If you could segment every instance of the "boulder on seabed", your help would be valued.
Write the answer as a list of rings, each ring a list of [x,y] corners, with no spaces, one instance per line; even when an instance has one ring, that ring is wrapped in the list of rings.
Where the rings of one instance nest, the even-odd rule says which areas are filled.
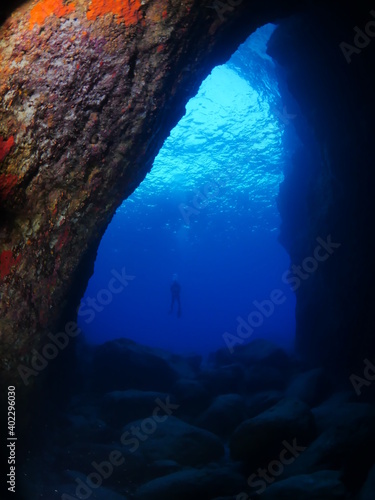
[[[62,417],[64,420],[65,426],[61,425],[59,435],[59,440],[63,440],[65,442],[73,442],[78,440],[82,442],[92,442],[93,440],[99,443],[105,443],[110,441],[115,437],[115,433],[114,429],[107,425],[107,423],[94,415],[87,417],[86,415],[82,415],[70,413],[66,413]]]
[[[278,457],[280,453],[285,447],[283,443],[287,442],[291,445],[296,442],[298,446],[305,446],[310,443],[315,436],[315,424],[313,415],[306,404],[296,399],[284,399],[264,412],[255,417],[242,422],[233,433],[230,439],[230,453],[233,460],[240,460],[258,467]]]
[[[128,500],[123,494],[108,488],[105,484],[101,484],[93,486],[88,480],[88,476],[78,471],[70,470],[65,471],[65,475],[72,480],[72,483],[62,484],[55,489],[59,492],[59,497],[64,498],[63,494],[71,496],[67,498],[89,498],[93,500]],[[101,478],[102,483],[104,483],[106,479]]]
[[[208,407],[211,401],[211,397],[208,392],[198,380],[181,378],[177,381],[172,388],[171,392],[180,404],[180,408],[176,412],[175,416],[183,419],[198,416]]]
[[[297,398],[303,401],[311,407],[315,406],[322,402],[329,394],[330,390],[330,386],[324,371],[322,368],[315,368],[315,369],[302,373],[296,375],[290,383],[286,391],[286,396]]]
[[[210,356],[209,360],[216,366],[221,366],[237,362],[245,366],[258,365],[277,368],[284,370],[290,367],[291,361],[288,355],[284,350],[273,343],[265,339],[256,339],[248,343],[235,346],[232,354],[227,348],[220,349]]]
[[[222,497],[224,496],[216,497],[214,497],[216,498],[212,500],[238,500],[237,497],[237,495],[233,496],[232,494],[232,496],[228,496]]]
[[[373,500],[374,496],[375,488],[375,463],[370,470],[368,474],[367,478],[360,492],[358,500]]]
[[[167,475],[172,473],[177,472],[183,467],[175,461],[173,460],[163,459],[165,460],[157,460],[152,463],[150,467],[153,472],[155,473],[155,477],[158,477]]]
[[[333,394],[331,397],[312,409],[316,422],[318,433],[322,432],[333,426],[337,425],[339,419],[340,422],[349,421],[353,418],[357,418],[361,414],[366,415],[370,407],[367,403],[360,403],[353,397],[353,393],[345,391]]]
[[[212,467],[208,467],[204,469],[188,469],[172,474],[158,478],[143,485],[138,489],[135,496],[136,500],[190,500],[195,497],[197,500],[206,499],[210,499],[222,495],[233,494],[246,486],[246,482],[240,474],[228,467],[216,468]]]
[[[247,416],[245,399],[241,396],[237,394],[224,394],[226,395],[217,396],[210,406],[195,422],[198,426],[208,430],[220,436],[228,436]]]
[[[244,368],[237,363],[233,363],[228,365],[224,365],[216,368],[207,368],[201,371],[198,379],[207,392],[213,397],[224,394],[241,393],[245,393],[245,380],[244,376],[245,372]]]
[[[364,403],[346,403],[339,406],[324,404],[326,412],[330,407],[330,420],[326,419],[326,423],[330,422],[329,426],[311,443],[303,454],[292,464],[285,469],[284,476],[308,473],[328,468],[342,471],[343,480],[350,490],[358,490],[366,479],[366,473],[373,464],[373,455],[369,454],[367,450],[375,448],[375,406]]]
[[[143,456],[138,452],[131,452],[120,443],[120,435],[117,440],[111,443],[103,444],[93,442],[89,443],[78,442],[64,446],[55,447],[54,454],[54,467],[58,470],[77,470],[86,475],[96,471],[92,463],[100,464],[105,463],[114,458],[118,465],[114,466],[111,474],[106,480],[106,486],[111,487],[122,483],[125,485],[132,482],[139,483],[143,482],[147,478],[151,478],[155,477],[154,472],[150,471],[147,463]]]
[[[102,418],[112,426],[117,427],[121,427],[132,421],[152,416],[153,411],[157,406],[157,400],[165,401],[168,398],[172,403],[176,402],[173,397],[166,393],[152,391],[130,390],[124,391],[114,391],[106,394],[103,399],[102,403],[101,414]]]
[[[340,479],[340,472],[330,470],[326,470],[310,474],[305,474],[291,477],[270,485],[266,489],[261,495],[262,500],[347,500],[348,496],[348,492]]]
[[[95,347],[93,353],[91,366],[92,390],[96,392],[110,392],[116,390],[139,389],[139,390],[169,392],[178,378],[194,378],[197,372],[197,363],[194,359],[186,358],[157,349],[143,346],[125,338],[120,338]]]
[[[267,410],[286,397],[282,391],[267,391],[248,395],[246,399],[247,418],[252,418]]]
[[[129,497],[126,497],[122,494],[118,493],[103,486],[99,488],[95,489],[90,489],[91,493],[90,494],[88,489],[86,494],[91,496],[77,497],[76,493],[77,487],[70,483],[55,485],[53,489],[50,493],[51,497],[48,497],[48,492],[47,488],[43,493],[45,497],[47,492],[47,498],[60,498],[65,499],[73,498],[71,499],[82,498],[90,498],[90,500],[128,500]],[[83,495],[83,490],[79,490]]]
[[[123,436],[126,432],[126,439],[127,443],[123,440],[124,445],[131,445],[131,449],[135,447],[147,462],[153,462],[159,460],[171,459],[182,465],[191,466],[199,465],[218,460],[224,455],[224,448],[219,438],[211,432],[191,425],[173,416],[168,416],[164,421],[158,422],[154,421],[154,425],[150,426],[151,423],[150,418],[146,426],[146,421],[139,420],[128,424],[123,430]],[[142,437],[139,439],[135,437],[135,429]]]
[[[264,365],[251,365],[245,368],[245,378],[246,392],[252,394],[258,392],[282,390],[287,386],[287,374],[278,368]]]

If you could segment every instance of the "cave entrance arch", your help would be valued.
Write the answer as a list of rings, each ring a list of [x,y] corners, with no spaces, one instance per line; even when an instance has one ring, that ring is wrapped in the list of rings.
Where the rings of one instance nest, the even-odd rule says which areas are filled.
[[[293,126],[297,104],[288,110],[280,94],[286,85],[278,83],[281,77],[274,61],[266,54],[266,45],[277,25],[268,24],[260,28],[237,50],[226,64],[216,67],[187,105],[185,115],[173,130],[161,149],[149,174],[132,195],[121,205],[102,240],[92,277],[78,313],[80,327],[89,341],[99,344],[122,336],[144,344],[179,352],[194,351],[205,354],[220,348],[232,348],[252,339],[267,338],[291,350],[294,339],[294,296],[284,278],[289,266],[289,257],[277,241],[280,223],[276,200],[285,172],[289,170],[295,150],[302,147]],[[169,285],[175,271],[182,286],[182,316],[178,319],[167,315],[170,299]]]
[[[81,280],[90,273],[80,263],[92,263],[92,253],[84,253],[94,248],[111,216],[123,197],[134,189],[149,167],[148,162],[160,145],[160,131],[170,130],[173,120],[182,110],[172,108],[183,101],[209,66],[229,51],[264,19],[270,20],[297,11],[294,1],[277,7],[271,2],[239,2],[239,10],[233,9],[213,36],[211,31],[213,19],[199,7],[171,19],[180,30],[173,44],[178,50],[164,53],[165,44],[161,43],[137,55],[112,51],[102,64],[114,75],[117,70],[122,78],[100,81],[103,87],[92,86],[95,105],[108,104],[116,119],[114,127],[107,113],[102,114],[112,144],[106,152],[106,168],[100,168],[80,155],[94,144],[99,151],[102,144],[93,133],[88,136],[77,101],[71,102],[75,84],[66,85],[54,74],[48,74],[49,63],[58,61],[53,69],[64,68],[64,59],[69,58],[71,73],[81,70],[79,85],[90,72],[85,64],[92,48],[103,47],[108,21],[114,33],[121,29],[116,21],[98,19],[91,42],[77,20],[87,19],[85,8],[70,17],[68,27],[54,12],[40,16],[46,24],[29,31],[29,7],[14,17],[5,28],[8,40],[18,42],[2,51],[1,80],[13,84],[0,87],[2,102],[8,104],[1,121],[12,129],[2,140],[3,167],[15,169],[2,187],[2,201],[7,218],[1,241],[2,258],[1,311],[5,318],[2,324],[2,360],[8,383],[18,380],[17,363],[30,363],[30,348],[39,348],[49,331],[57,331],[63,305],[75,299],[73,275]],[[284,242],[295,263],[299,263],[314,250],[314,238],[318,233],[325,238],[335,228],[334,241],[342,244],[342,253],[334,257],[304,290],[300,289],[298,316],[302,351],[315,364],[329,365],[337,373],[344,366],[349,376],[352,363],[357,364],[355,373],[363,373],[363,359],[374,359],[373,283],[373,235],[368,233],[374,211],[372,151],[374,106],[373,91],[374,42],[367,34],[360,49],[356,45],[358,31],[373,23],[370,2],[340,6],[311,1],[300,3],[307,13],[285,27],[277,52],[288,74],[289,81],[320,143],[323,160],[308,192],[311,210],[300,233],[301,221],[289,221]],[[117,114],[116,99],[121,82],[133,81],[138,92],[123,118]],[[158,82],[148,95],[140,84],[147,75],[146,62],[151,60],[155,67],[163,66]],[[50,108],[27,91],[34,75],[41,96],[60,90],[63,96]],[[25,140],[22,109],[30,104],[38,119],[31,126],[32,137]],[[125,128],[124,122],[135,124],[132,142],[125,143],[118,141]],[[124,45],[137,38],[137,31],[131,27],[118,34]],[[340,48],[343,42],[355,48],[349,65]],[[125,157],[127,152],[134,169],[119,168]],[[138,105],[146,105],[149,114],[141,119]],[[64,51],[44,50],[49,39],[53,42],[48,48],[64,46]],[[62,319],[71,320],[76,316],[73,306]],[[69,119],[69,128],[58,128],[66,115]],[[146,144],[138,139],[146,133],[151,140]],[[154,9],[152,22],[162,22]],[[24,69],[28,63],[31,69],[26,80]],[[147,35],[155,31],[146,21]],[[56,379],[65,377],[56,368]],[[83,50],[77,52],[76,43],[82,43]],[[58,191],[64,181],[64,196]],[[286,57],[289,48],[295,59]],[[32,47],[36,52],[27,60]],[[60,132],[59,141],[55,141],[56,131]],[[61,385],[67,391],[65,378]]]
[[[319,141],[323,158],[309,194],[314,202],[323,184],[325,194],[321,212],[304,219],[305,227],[314,227],[315,234],[333,227],[339,228],[338,238],[347,245],[345,256],[350,257],[354,243],[366,238],[363,227],[370,225],[371,201],[364,216],[361,200],[368,199],[371,180],[368,151],[372,116],[372,66],[374,46],[368,33],[361,49],[356,47],[358,30],[353,32],[353,21],[371,34],[372,8],[369,2],[337,8],[319,1],[303,2],[297,7],[293,1],[277,7],[273,2],[231,2],[222,20],[215,9],[182,3],[169,12],[160,10],[154,2],[142,2],[143,22],[137,25],[135,16],[99,11],[88,15],[89,5],[85,0],[79,0],[68,7],[43,9],[28,1],[2,26],[1,71],[2,133],[2,187],[1,294],[4,372],[17,374],[17,363],[28,363],[31,348],[41,348],[49,332],[54,332],[76,317],[76,310],[91,269],[95,251],[107,224],[124,197],[130,194],[144,177],[165,136],[181,115],[183,105],[210,68],[230,55],[234,48],[262,23],[296,16],[283,22],[283,33],[272,53],[287,71],[288,81]],[[372,344],[371,327],[373,321],[361,307],[368,302],[369,275],[359,272],[362,298],[350,296],[352,288],[340,277],[341,290],[348,290],[344,298],[327,294],[333,277],[342,263],[339,259],[326,267],[315,291],[307,287],[297,312],[302,352],[314,362],[329,364],[329,359],[345,342],[345,365],[351,358],[369,355],[365,347]],[[301,262],[312,249],[306,228],[295,238],[296,228],[302,221],[290,221],[283,241],[294,262]],[[351,224],[353,236],[347,237],[340,223],[338,206],[344,206],[348,219],[361,220],[361,225]],[[359,261],[371,262],[372,242],[361,247]],[[342,311],[348,302],[355,305],[328,323],[323,320],[330,310]],[[352,174],[358,187],[354,199],[348,186]],[[155,26],[163,27],[165,40],[155,39]],[[120,45],[108,43],[108,26]],[[328,349],[322,350],[321,345],[327,337],[333,340]],[[168,39],[169,27],[176,27],[176,38]],[[125,109],[120,102],[126,92],[130,102]],[[352,47],[350,64],[342,49]],[[106,132],[97,143],[96,126]],[[320,292],[326,301],[317,304],[314,298]],[[91,107],[101,110],[99,124]],[[356,163],[360,163],[360,173],[352,171]],[[360,341],[351,333],[359,329]],[[49,96],[56,97],[52,103],[47,103]]]

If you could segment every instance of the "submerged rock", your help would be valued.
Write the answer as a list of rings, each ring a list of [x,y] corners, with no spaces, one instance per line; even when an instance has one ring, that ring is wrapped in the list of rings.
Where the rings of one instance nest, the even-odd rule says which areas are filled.
[[[256,466],[260,466],[269,461],[278,457],[283,448],[285,441],[292,443],[296,441],[299,446],[305,446],[312,440],[315,435],[315,425],[314,418],[308,406],[304,403],[296,399],[283,399],[274,406],[255,417],[242,422],[233,433],[230,439],[230,452],[233,460],[241,460],[247,462]]]
[[[117,390],[135,389],[149,391],[170,391],[178,377],[178,372],[171,364],[167,356],[161,351],[143,346],[127,339],[119,339],[117,340],[108,342],[96,348],[93,356],[92,369],[92,386],[95,391],[106,392]],[[183,364],[183,358],[181,358],[182,372],[188,370],[187,366]]]
[[[195,422],[199,427],[202,427],[220,436],[226,436],[232,432],[242,421],[246,419],[246,404],[244,398],[237,394],[226,394],[217,397],[210,406]]]
[[[286,397],[295,397],[306,403],[312,407],[320,403],[329,393],[329,382],[323,368],[318,368],[296,375],[290,383],[286,391]]]
[[[362,415],[364,416],[370,413],[372,406],[366,403],[362,403],[353,401],[353,394],[346,392],[340,392],[335,394],[334,395],[319,405],[312,409],[316,421],[318,432],[321,432],[333,426],[335,426],[342,422],[350,422],[353,418],[355,419]]]
[[[224,365],[216,368],[208,368],[202,371],[199,376],[199,380],[205,389],[213,396],[217,396],[221,394],[243,393],[245,390],[245,369],[237,363],[233,363],[228,365]]]
[[[290,366],[290,361],[289,357],[284,350],[266,339],[256,339],[246,344],[236,346],[233,353],[231,353],[225,348],[219,350],[211,356],[211,360],[218,366],[228,364],[234,361],[246,365],[244,366],[259,365],[284,369]]]
[[[78,440],[82,442],[94,442],[102,443],[109,442],[115,435],[115,431],[102,420],[94,416],[88,417],[82,415],[66,414],[67,425],[61,427],[61,436],[68,440]]]
[[[105,395],[102,405],[101,413],[104,420],[113,426],[120,427],[131,421],[151,416],[157,406],[157,400],[165,401],[167,398],[173,403],[175,402],[169,394],[151,391],[130,390],[130,389],[125,391],[114,391]]]
[[[306,474],[292,477],[270,485],[265,490],[262,494],[261,498],[265,500],[347,500],[348,494],[344,485],[340,480],[340,473],[335,471],[325,470],[327,471],[320,471],[310,475]]]
[[[145,421],[138,420],[130,423],[123,430],[123,435],[122,442],[131,451],[138,451],[145,460],[152,462],[162,460],[173,460],[179,464],[193,466],[207,463],[218,460],[224,455],[224,448],[218,437],[212,433],[184,422],[173,416],[169,416],[166,420],[159,422],[155,422],[154,425],[145,425]]]
[[[373,500],[374,496],[375,488],[375,465],[374,465],[369,472],[366,481],[361,490],[358,500]]]
[[[99,477],[98,484],[96,487],[95,478],[93,483],[90,483],[88,476],[77,471],[70,470],[65,472],[65,476],[70,477],[74,484],[69,483],[60,485],[56,488],[59,493],[60,498],[64,498],[63,495],[70,495],[74,498],[88,498],[98,500],[125,500],[129,499],[119,492],[109,488],[105,484],[105,479]]]
[[[287,374],[278,368],[261,365],[257,365],[255,366],[250,366],[245,369],[245,383],[247,392],[252,393],[274,390],[275,391],[285,389],[287,382]]]
[[[171,390],[175,397],[182,406],[176,411],[176,415],[183,419],[188,418],[195,417],[199,415],[209,406],[212,396],[199,380],[180,378],[174,385]]]
[[[86,474],[94,471],[92,462],[100,463],[108,461],[112,452],[117,453],[124,458],[123,463],[114,469],[114,473],[107,479],[107,484],[118,481],[118,475],[123,475],[127,474],[127,478],[142,480],[147,469],[145,459],[138,453],[130,453],[128,449],[121,444],[119,439],[103,443],[89,442],[91,443],[77,441],[59,445],[54,449],[55,465],[58,471],[71,470],[78,470]]]
[[[365,451],[375,449],[375,429],[374,425],[375,415],[375,407],[371,405],[350,403],[341,407],[331,408],[331,414],[332,424],[311,443],[300,457],[284,471],[286,475],[293,475],[313,472],[328,468],[342,471],[343,479],[346,485],[356,491],[366,479],[366,473],[374,462],[373,456]]]
[[[218,495],[234,493],[245,486],[245,482],[241,475],[227,467],[212,469],[214,468],[201,469],[189,469],[156,479],[140,487],[137,491],[135,497],[138,500],[191,500],[192,498],[201,499],[210,499]]]
[[[283,392],[279,391],[268,391],[264,392],[260,392],[246,397],[246,403],[248,418],[252,418],[267,410],[275,405],[282,400],[285,396]]]

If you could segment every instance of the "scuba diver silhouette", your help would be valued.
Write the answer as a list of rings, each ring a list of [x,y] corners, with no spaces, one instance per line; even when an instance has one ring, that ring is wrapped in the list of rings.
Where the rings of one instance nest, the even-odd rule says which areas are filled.
[[[171,307],[169,313],[170,315],[173,311],[175,301],[177,303],[178,308],[177,312],[177,316],[180,317],[181,315],[181,310],[180,293],[181,287],[177,280],[177,274],[174,274],[172,279],[172,283],[170,288],[171,292]]]

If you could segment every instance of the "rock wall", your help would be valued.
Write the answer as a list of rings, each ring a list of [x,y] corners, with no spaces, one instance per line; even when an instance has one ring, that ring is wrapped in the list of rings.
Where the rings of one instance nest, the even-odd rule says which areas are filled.
[[[279,204],[283,220],[281,241],[288,251],[295,266],[302,266],[298,286],[295,281],[297,300],[297,347],[301,355],[313,364],[322,363],[341,378],[347,383],[351,371],[363,372],[364,358],[375,359],[374,326],[374,240],[372,216],[374,212],[374,170],[373,143],[375,102],[373,96],[375,77],[373,69],[375,58],[375,42],[371,41],[375,33],[375,12],[365,2],[349,10],[326,6],[288,20],[281,24],[271,42],[270,53],[283,67],[289,89],[301,107],[301,113],[294,122],[305,144],[305,152],[294,159],[294,166],[281,188]],[[313,262],[319,237],[326,241],[330,234],[332,243],[329,259]],[[312,139],[307,137],[305,120],[311,128]]]
[[[371,314],[366,314],[371,300],[369,266],[372,260],[372,240],[368,233],[372,204],[370,196],[371,156],[372,78],[369,71],[374,48],[369,46],[348,65],[339,48],[340,41],[353,38],[353,26],[369,16],[370,7],[360,12],[354,7],[345,15],[343,5],[338,12],[333,3],[303,2],[246,1],[130,0],[120,4],[99,0],[43,0],[24,3],[13,12],[0,29],[0,249],[1,371],[14,383],[19,363],[29,366],[33,348],[42,349],[48,335],[68,326],[69,332],[74,335],[75,310],[91,272],[98,244],[117,207],[142,181],[168,132],[183,114],[185,104],[214,65],[225,61],[242,41],[258,26],[307,10],[281,26],[271,53],[287,71],[290,88],[319,140],[323,160],[307,188],[308,205],[302,227],[291,228],[284,242],[295,263],[310,255],[316,237],[330,234],[341,243],[340,253],[322,266],[297,292],[297,319],[300,350],[314,362],[329,361],[340,347],[347,362],[353,345],[366,344],[372,324]],[[284,199],[284,229],[294,217]],[[291,187],[299,169],[295,169],[287,183]]]

